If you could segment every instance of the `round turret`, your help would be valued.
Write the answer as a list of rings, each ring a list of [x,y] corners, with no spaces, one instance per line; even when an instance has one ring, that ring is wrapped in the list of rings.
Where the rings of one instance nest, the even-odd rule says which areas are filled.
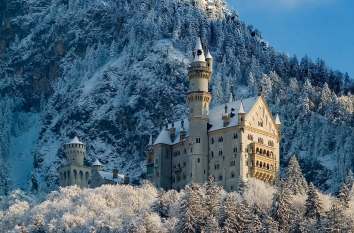
[[[207,67],[209,68],[210,72],[212,72],[213,60],[213,59],[209,50],[207,52],[206,59]]]
[[[96,169],[94,170],[99,171],[103,169],[103,165],[97,158],[92,165],[93,169]]]
[[[80,141],[76,136],[74,139],[73,139],[68,143],[64,145],[64,151],[67,159],[70,164],[79,166],[83,166],[84,160],[84,158],[86,154],[86,145]]]

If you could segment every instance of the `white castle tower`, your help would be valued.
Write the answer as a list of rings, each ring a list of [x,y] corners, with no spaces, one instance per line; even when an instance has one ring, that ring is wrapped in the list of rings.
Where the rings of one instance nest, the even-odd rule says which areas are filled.
[[[60,178],[60,186],[67,186],[76,185],[80,187],[88,187],[90,182],[91,172],[91,168],[84,165],[84,159],[86,155],[86,145],[77,138],[79,137],[75,137],[68,143],[64,144],[64,152],[66,156],[67,163],[59,168]]]
[[[84,162],[84,158],[86,154],[86,145],[79,140],[78,137],[75,136],[70,142],[64,145],[64,151],[67,159],[71,164],[79,166],[83,166]]]
[[[234,100],[231,95],[229,102],[209,109],[212,96],[209,90],[209,82],[211,81],[213,60],[209,52],[205,55],[200,39],[198,37],[193,53],[193,60],[188,68],[189,90],[187,96],[187,104],[189,108],[188,118],[173,122],[163,128],[153,143],[151,138],[147,150],[146,177],[159,188],[178,190],[192,183],[206,183],[209,177],[213,177],[219,185],[223,186],[228,191],[235,191],[241,186],[240,182],[252,177],[272,184],[277,179],[279,168],[279,150],[281,123],[279,117],[274,118],[263,96],[255,96],[240,100]]]
[[[187,96],[187,102],[189,109],[190,134],[189,135],[190,144],[192,145],[190,162],[191,168],[191,181],[195,183],[202,183],[207,179],[208,173],[208,122],[209,108],[212,97],[211,93],[209,91],[209,84],[212,73],[212,58],[209,51],[206,58],[200,39],[198,37],[193,54],[193,61],[188,69],[189,87],[189,92]]]

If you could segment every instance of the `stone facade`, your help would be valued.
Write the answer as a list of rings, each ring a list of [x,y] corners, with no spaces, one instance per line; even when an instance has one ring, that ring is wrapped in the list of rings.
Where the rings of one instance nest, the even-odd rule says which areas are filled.
[[[68,143],[63,145],[66,158],[66,163],[59,168],[59,182],[61,187],[77,185],[82,188],[93,188],[98,187],[104,184],[116,184],[129,183],[129,177],[119,174],[115,168],[112,172],[107,171],[103,171],[104,166],[97,160],[89,166],[84,164],[84,159],[86,155],[86,145],[80,141],[76,136],[75,138]]]
[[[236,190],[239,185],[240,181],[246,181],[248,177],[253,177],[273,184],[278,175],[279,165],[280,121],[278,116],[273,117],[264,98],[259,96],[236,101],[231,97],[228,103],[209,109],[212,96],[208,89],[212,73],[212,58],[209,52],[205,55],[199,39],[193,53],[194,59],[188,70],[189,84],[189,92],[187,96],[187,103],[189,107],[189,118],[169,124],[162,130],[154,142],[151,138],[147,151],[147,178],[159,188],[178,190],[191,183],[205,183],[209,176],[213,176],[216,182],[229,191]]]

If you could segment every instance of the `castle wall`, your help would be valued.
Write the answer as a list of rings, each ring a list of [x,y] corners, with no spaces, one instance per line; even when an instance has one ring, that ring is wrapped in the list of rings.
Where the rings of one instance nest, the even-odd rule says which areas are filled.
[[[187,138],[181,142],[177,144],[172,146],[172,168],[171,172],[172,182],[172,188],[178,190],[182,188],[186,185],[191,183],[192,177],[191,157],[191,153],[189,145],[189,138]]]
[[[62,187],[76,185],[82,188],[88,187],[90,183],[91,175],[91,168],[89,167],[83,166],[67,165],[69,166],[64,166],[59,169],[60,181],[60,186],[64,186]]]
[[[168,145],[163,144],[159,144],[154,147],[155,161],[154,163],[155,167],[154,183],[156,184],[158,188],[169,189],[171,188],[172,177],[172,157],[171,155],[172,151],[172,147]]]
[[[231,191],[236,189],[238,184],[239,175],[240,167],[240,146],[239,127],[229,127],[217,131],[209,132],[209,175],[214,177],[216,182],[220,185],[222,185],[226,190]]]

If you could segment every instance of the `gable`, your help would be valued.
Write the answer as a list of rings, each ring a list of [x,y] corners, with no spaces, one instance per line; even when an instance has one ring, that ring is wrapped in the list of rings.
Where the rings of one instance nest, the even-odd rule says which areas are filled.
[[[270,132],[274,134],[278,134],[277,131],[277,127],[275,124],[275,118],[273,118],[272,113],[271,113],[267,104],[263,97],[259,97],[258,99],[246,116],[246,126]]]

